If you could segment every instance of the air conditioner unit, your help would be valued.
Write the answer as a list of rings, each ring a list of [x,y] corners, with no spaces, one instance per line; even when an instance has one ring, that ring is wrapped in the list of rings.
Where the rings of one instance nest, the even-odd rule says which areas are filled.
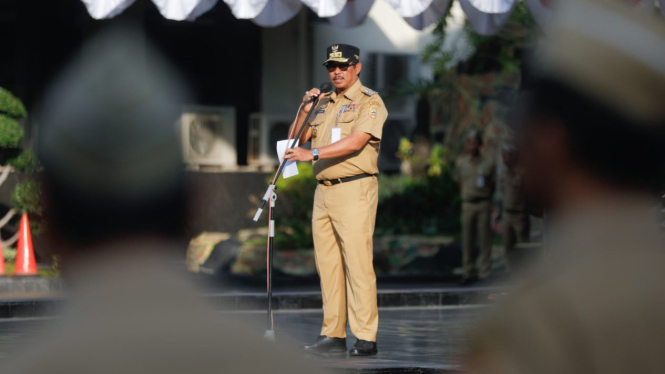
[[[274,115],[267,115],[259,113],[254,113],[250,115],[249,125],[248,148],[248,163],[250,166],[267,167],[276,167],[279,163],[276,153],[276,145],[277,141],[287,139],[288,137],[288,132],[294,118],[286,116]]]
[[[204,169],[217,170],[232,170],[237,169],[236,133],[235,107],[187,106],[183,108],[180,121],[182,133],[182,140],[184,160],[188,167],[198,170]]]

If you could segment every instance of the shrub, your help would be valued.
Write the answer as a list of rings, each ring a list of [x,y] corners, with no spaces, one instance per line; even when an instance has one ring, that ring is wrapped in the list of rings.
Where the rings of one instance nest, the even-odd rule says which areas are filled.
[[[23,137],[24,132],[17,120],[6,115],[0,114],[0,147],[10,148],[14,148],[18,147]]]
[[[439,175],[433,174],[423,178],[416,178],[400,175],[389,176],[379,175],[379,205],[377,214],[376,235],[417,234],[433,235],[445,233],[450,234],[458,232],[460,228],[460,197],[448,166],[441,163]]]
[[[9,164],[13,166],[16,170],[28,173],[32,173],[38,170],[40,164],[38,159],[36,155],[31,151],[27,149],[23,149],[17,157],[10,160]]]
[[[41,191],[39,185],[33,180],[27,180],[17,184],[11,196],[11,203],[17,210],[23,213],[33,213],[39,215],[41,214],[41,207],[40,203]]]
[[[0,87],[0,112],[4,113],[13,118],[18,119],[25,117],[27,114],[26,110],[22,102],[16,97],[11,93],[5,89]]]
[[[310,163],[298,163],[299,174],[290,178],[286,179],[280,177],[276,185],[278,197],[275,212],[277,217],[275,243],[276,249],[300,249],[313,248],[313,241],[311,228],[312,210],[314,195],[316,187],[316,181],[313,175],[312,166]]]

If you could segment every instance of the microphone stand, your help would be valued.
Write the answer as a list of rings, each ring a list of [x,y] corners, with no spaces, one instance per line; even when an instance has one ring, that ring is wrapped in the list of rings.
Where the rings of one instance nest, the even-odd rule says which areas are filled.
[[[259,219],[267,202],[270,201],[268,209],[270,218],[269,225],[268,250],[268,270],[267,291],[268,303],[267,312],[268,314],[267,329],[263,337],[270,341],[275,341],[273,314],[272,296],[274,247],[275,225],[275,221],[274,210],[277,197],[276,190],[276,182],[283,170],[286,164],[286,159],[281,159],[279,167],[272,181],[268,187],[264,195],[261,203],[253,219],[255,222]],[[324,94],[323,92],[313,100],[312,108],[305,118],[299,130],[288,149],[295,148],[297,140],[299,139],[310,117],[319,103],[319,98]]]

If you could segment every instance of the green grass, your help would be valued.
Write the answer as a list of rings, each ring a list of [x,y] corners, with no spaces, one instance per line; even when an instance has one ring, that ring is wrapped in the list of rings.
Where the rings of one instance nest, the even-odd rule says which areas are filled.
[[[54,278],[59,278],[60,274],[59,270],[51,268],[47,268],[49,269],[39,269],[38,272],[38,276],[45,278],[51,279]],[[8,275],[12,275],[14,272],[15,265],[14,263],[6,262],[5,265],[5,274]]]

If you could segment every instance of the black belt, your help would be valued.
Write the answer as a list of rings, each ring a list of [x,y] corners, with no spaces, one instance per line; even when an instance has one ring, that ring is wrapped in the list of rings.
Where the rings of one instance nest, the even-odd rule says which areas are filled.
[[[343,183],[349,182],[365,178],[376,176],[373,174],[362,174],[358,175],[349,177],[341,178],[330,180],[319,180],[318,183],[323,185],[330,186],[338,184]]]
[[[469,199],[463,200],[463,202],[468,203],[477,203],[491,200],[488,198],[471,198],[473,199]]]

